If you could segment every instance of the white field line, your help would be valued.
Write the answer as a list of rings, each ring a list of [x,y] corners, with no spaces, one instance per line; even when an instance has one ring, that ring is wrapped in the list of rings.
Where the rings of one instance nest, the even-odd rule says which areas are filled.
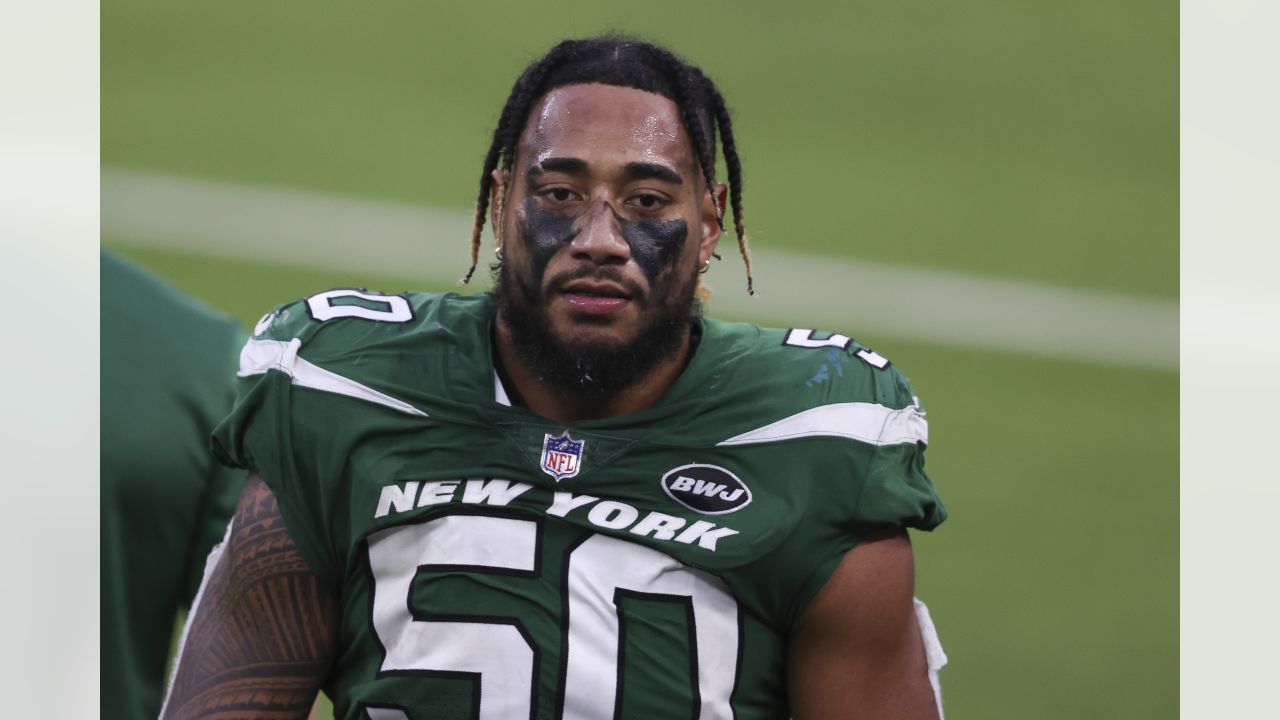
[[[757,296],[746,297],[741,266],[731,243],[723,244],[725,261],[714,265],[706,280],[716,290],[711,309],[715,315],[786,326],[815,327],[861,337],[885,337],[1106,364],[1165,370],[1178,368],[1178,304],[1172,301],[953,272],[764,249],[754,250]],[[234,184],[118,169],[102,170],[101,227],[103,234],[132,244],[189,250],[233,258],[419,278],[437,284],[454,282],[465,270],[470,221],[465,213],[269,187]],[[474,286],[488,286],[486,251]]]

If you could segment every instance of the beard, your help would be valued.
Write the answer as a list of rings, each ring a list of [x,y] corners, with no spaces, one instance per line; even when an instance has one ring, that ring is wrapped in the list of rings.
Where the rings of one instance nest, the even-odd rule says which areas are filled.
[[[546,308],[546,292],[526,285],[514,276],[508,263],[494,268],[494,293],[498,318],[505,323],[513,342],[513,349],[520,361],[544,383],[562,393],[587,400],[608,399],[644,380],[666,359],[679,350],[686,332],[702,314],[701,302],[695,297],[696,273],[681,286],[671,283],[654,286],[649,294],[642,294],[636,285],[607,269],[587,268],[555,277],[546,285],[553,290],[573,280],[588,277],[611,280],[631,289],[631,302],[639,303],[645,320],[630,342],[563,338],[552,329]]]

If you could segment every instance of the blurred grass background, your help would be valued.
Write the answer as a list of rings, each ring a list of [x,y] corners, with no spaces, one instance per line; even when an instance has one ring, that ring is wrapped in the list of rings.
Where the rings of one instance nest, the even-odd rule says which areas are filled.
[[[519,69],[561,37],[618,29],[661,40],[709,71],[730,102],[744,162],[748,226],[755,246],[965,271],[1173,300],[1178,296],[1178,6],[1149,0],[1126,3],[905,2],[493,3],[228,3],[197,5],[133,0],[102,3],[102,157],[104,165],[469,210],[495,116]],[[1177,489],[1178,379],[1176,373],[1047,360],[921,344],[860,332],[853,312],[843,330],[870,344],[908,372],[933,421],[928,466],[953,516],[933,535],[917,535],[918,594],[929,603],[952,662],[942,674],[948,718],[1176,717],[1178,696]],[[248,324],[272,306],[336,285],[433,290],[406,268],[396,277],[221,257],[195,250],[156,249],[113,235],[105,244]],[[423,239],[457,246],[463,269],[466,237]],[[353,252],[378,252],[376,236]]]

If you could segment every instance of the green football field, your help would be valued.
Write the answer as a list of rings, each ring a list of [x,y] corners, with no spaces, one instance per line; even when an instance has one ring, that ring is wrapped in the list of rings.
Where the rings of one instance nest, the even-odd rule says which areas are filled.
[[[283,187],[463,211],[469,209],[491,126],[517,71],[560,36],[620,28],[663,40],[709,71],[731,102],[745,167],[747,222],[755,247],[969,273],[1174,302],[1177,298],[1178,7],[1172,3],[870,3],[656,2],[644,4],[572,3],[187,4],[109,0],[102,5],[102,158],[105,167]],[[1018,355],[859,331],[855,312],[843,331],[868,342],[909,374],[932,420],[928,466],[952,517],[932,535],[917,535],[918,593],[930,605],[951,663],[942,673],[947,718],[1176,718],[1178,695],[1178,377],[1176,372]],[[304,257],[288,264],[176,242],[169,247],[112,232],[103,242],[248,325],[271,306],[337,285],[435,290],[414,267],[389,268],[381,275]],[[462,271],[466,237],[422,239],[456,246]],[[377,255],[379,239],[371,237],[351,252]],[[725,252],[726,277],[737,271],[735,254]]]

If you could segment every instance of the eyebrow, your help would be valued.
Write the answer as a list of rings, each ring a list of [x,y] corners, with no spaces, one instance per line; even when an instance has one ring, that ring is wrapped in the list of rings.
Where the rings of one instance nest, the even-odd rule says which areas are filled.
[[[644,162],[630,162],[624,168],[623,175],[627,180],[648,179],[655,179],[678,185],[683,184],[683,180],[679,173],[666,165]]]
[[[623,178],[629,181],[644,179],[655,179],[678,185],[684,184],[681,175],[673,169],[663,164],[646,162],[629,162],[623,169]],[[548,172],[562,172],[570,174],[586,174],[590,171],[588,163],[580,158],[568,157],[551,157],[529,166],[526,172],[526,177],[533,178]]]
[[[579,158],[567,157],[552,157],[530,165],[526,172],[526,176],[533,177],[540,175],[546,172],[563,172],[571,174],[585,174],[589,171],[587,162]]]

